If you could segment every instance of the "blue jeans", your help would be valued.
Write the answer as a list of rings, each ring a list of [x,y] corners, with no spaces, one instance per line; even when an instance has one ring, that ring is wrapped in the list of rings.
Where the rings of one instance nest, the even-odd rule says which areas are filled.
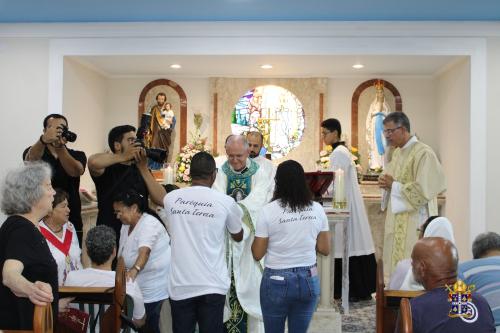
[[[306,333],[319,299],[320,291],[316,265],[309,267],[301,267],[276,270],[265,267],[260,289],[260,299],[266,333],[273,333],[284,332],[285,328],[285,322],[288,318],[288,333]]]
[[[160,333],[159,324],[160,314],[162,306],[164,300],[160,300],[162,301],[158,301],[150,303],[146,303],[144,304],[146,315],[146,321],[145,325],[153,332],[158,333]]]

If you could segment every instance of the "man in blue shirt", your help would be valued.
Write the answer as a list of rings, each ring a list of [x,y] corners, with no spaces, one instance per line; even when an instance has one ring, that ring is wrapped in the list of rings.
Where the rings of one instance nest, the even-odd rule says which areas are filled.
[[[487,232],[477,236],[472,246],[473,260],[459,264],[459,278],[463,280],[466,284],[474,284],[476,292],[482,295],[488,302],[493,313],[497,332],[500,332],[500,235],[493,232]]]
[[[412,252],[412,268],[416,281],[424,286],[426,293],[410,301],[413,326],[413,333],[419,333],[458,332],[491,333],[495,332],[493,317],[487,302],[483,297],[476,293],[468,294],[468,289],[461,281],[457,281],[457,275],[458,255],[456,247],[449,241],[440,237],[430,237],[419,240],[415,245]],[[456,295],[460,290],[462,293],[460,298],[454,297],[449,298],[452,294]],[[456,302],[453,306],[450,299]]]

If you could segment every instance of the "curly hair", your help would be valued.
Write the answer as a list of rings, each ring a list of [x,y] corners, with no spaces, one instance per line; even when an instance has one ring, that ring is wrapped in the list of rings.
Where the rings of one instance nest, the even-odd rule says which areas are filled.
[[[108,226],[104,225],[100,225],[93,228],[88,231],[87,236],[85,243],[87,248],[87,252],[89,257],[94,264],[101,265],[107,262],[111,257],[116,246],[116,235],[114,230]]]

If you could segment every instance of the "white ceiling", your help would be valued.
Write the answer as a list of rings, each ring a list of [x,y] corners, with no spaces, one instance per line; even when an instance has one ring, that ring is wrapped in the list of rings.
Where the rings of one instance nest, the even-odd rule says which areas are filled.
[[[286,55],[273,56],[259,55],[240,56],[230,55],[225,56],[181,55],[152,55],[148,56],[75,56],[69,57],[91,68],[108,77],[136,76],[174,75],[190,77],[323,77],[376,75],[381,76],[393,75],[410,76],[432,76],[438,74],[465,57],[455,56],[380,56],[314,55],[308,56]],[[358,70],[353,69],[352,65],[359,62],[366,66],[362,69]],[[274,69],[266,70],[259,68],[263,64],[272,64]],[[175,63],[181,65],[182,69],[171,69],[170,65]]]

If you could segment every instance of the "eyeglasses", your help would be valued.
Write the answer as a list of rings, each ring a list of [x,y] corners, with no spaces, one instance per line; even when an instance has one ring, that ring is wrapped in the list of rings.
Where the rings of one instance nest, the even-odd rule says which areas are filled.
[[[392,133],[403,126],[398,126],[398,127],[391,129],[384,129],[383,132],[385,135],[390,135],[394,134]]]

